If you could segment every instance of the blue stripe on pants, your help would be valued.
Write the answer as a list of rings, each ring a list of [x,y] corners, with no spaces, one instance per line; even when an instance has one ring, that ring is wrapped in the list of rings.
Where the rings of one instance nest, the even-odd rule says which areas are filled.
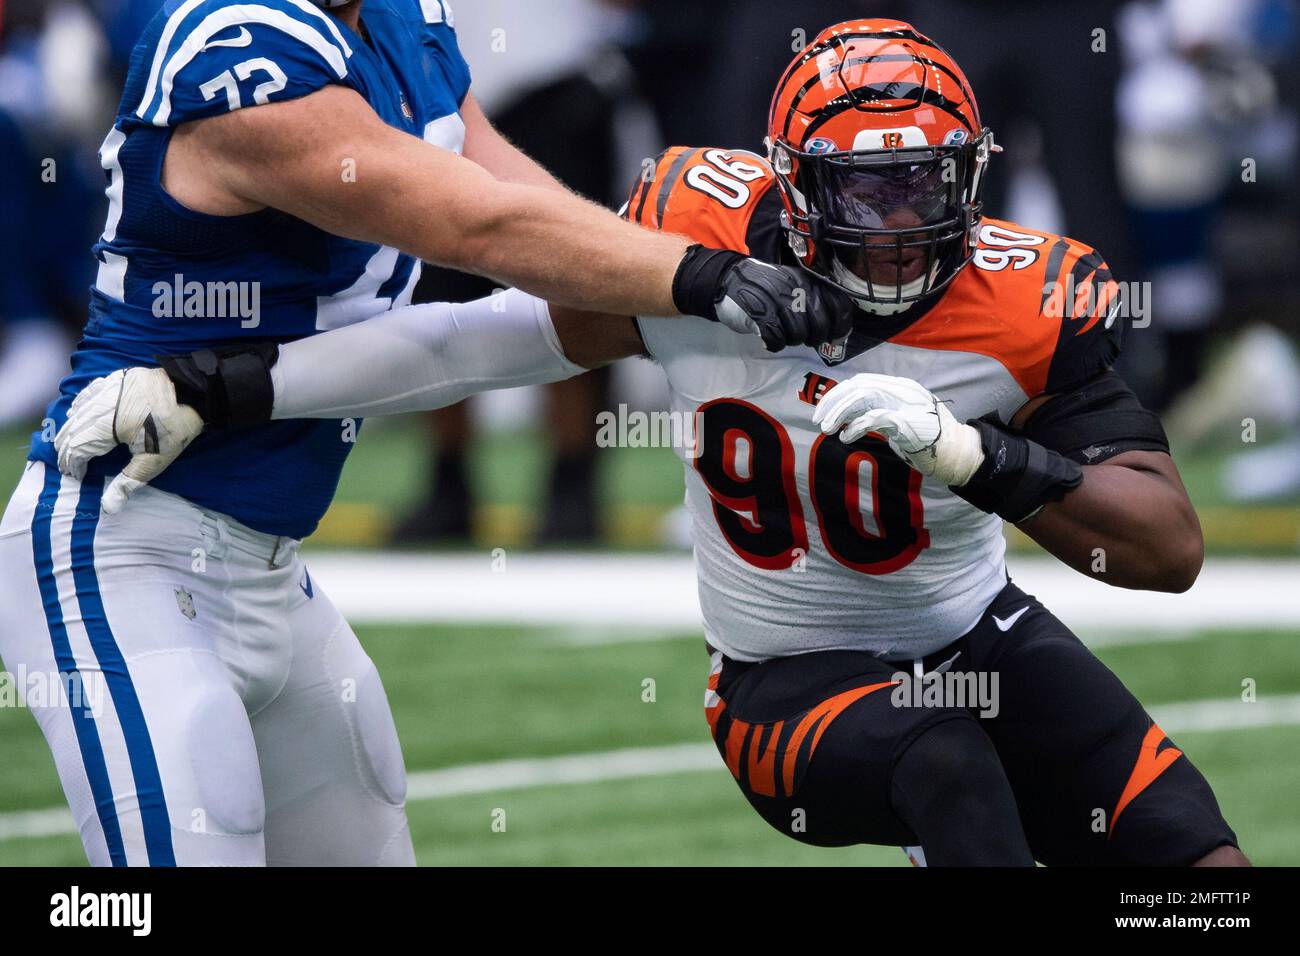
[[[61,476],[57,468],[45,464],[45,482],[32,520],[32,537],[35,568],[45,614],[61,682],[69,693],[69,709],[82,759],[113,866],[127,866],[127,860],[102,746],[93,717],[84,706],[73,706],[72,688],[85,686],[77,670],[62,613],[52,559],[51,522],[61,483]]]
[[[171,826],[157,762],[147,725],[130,674],[107,621],[94,564],[94,541],[99,519],[103,483],[103,479],[84,482],[73,522],[71,538],[71,564],[82,620],[106,681],[124,736],[137,794],[150,866],[176,866],[171,837]]]

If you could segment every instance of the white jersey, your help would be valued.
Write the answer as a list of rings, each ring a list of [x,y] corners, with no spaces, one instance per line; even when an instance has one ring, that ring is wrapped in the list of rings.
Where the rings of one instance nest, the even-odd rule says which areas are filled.
[[[911,321],[884,317],[861,323],[845,345],[767,352],[757,336],[740,336],[718,324],[695,318],[641,318],[638,325],[649,353],[667,372],[673,412],[695,423],[695,446],[677,449],[686,467],[686,488],[707,640],[731,658],[749,661],[830,649],[856,649],[899,660],[923,656],[949,644],[971,628],[1007,581],[1002,519],[976,509],[941,484],[917,473],[875,436],[847,445],[812,424],[814,405],[833,384],[863,371],[910,378],[934,392],[960,421],[996,414],[1004,423],[1031,398],[1112,358],[1105,336],[1087,335],[1093,324],[1052,317],[1043,291],[1066,266],[1078,278],[1110,278],[1096,253],[1066,239],[986,219],[977,256],[934,307]],[[755,247],[770,240],[776,205],[770,170],[753,154],[677,149],[666,152],[650,185],[633,191],[627,216],[714,246],[724,245],[773,261],[774,250]],[[717,181],[732,177],[724,192]]]
[[[836,437],[823,437],[812,421],[813,403],[835,381],[864,371],[912,378],[947,400],[959,421],[997,411],[1009,417],[1027,398],[1000,364],[986,356],[883,344],[829,370],[811,348],[767,353],[759,339],[739,336],[721,325],[694,319],[659,319],[640,322],[647,347],[669,376],[673,412],[695,419],[696,447],[677,449],[686,466],[686,501],[692,520],[696,562],[707,640],[732,658],[750,660],[820,650],[854,648],[886,656],[919,657],[947,645],[973,626],[1006,581],[1002,519],[979,511],[942,485],[915,472],[877,439],[846,446]]]

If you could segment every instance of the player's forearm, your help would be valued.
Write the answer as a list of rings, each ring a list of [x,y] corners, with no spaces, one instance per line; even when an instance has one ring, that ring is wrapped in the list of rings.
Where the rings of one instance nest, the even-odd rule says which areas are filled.
[[[270,372],[274,401],[271,418],[347,418],[429,410],[445,407],[481,391],[561,381],[585,370],[565,357],[544,303],[514,289],[465,304],[436,303],[399,309],[369,320],[280,346],[278,357]]]
[[[620,314],[677,315],[672,289],[675,272],[690,243],[681,237],[653,232],[625,223],[606,210],[572,195],[564,195],[535,187],[505,184],[477,215],[472,229],[467,229],[447,252],[448,264],[482,273],[555,302],[583,310]]]
[[[1187,590],[1195,581],[1203,560],[1203,542],[1198,519],[1178,480],[1156,470],[1107,463],[1083,468],[1084,480],[1060,501],[1051,503],[1017,526],[1042,546],[1071,567],[1108,584],[1133,589],[1179,592]]]
[[[425,145],[415,141],[409,164],[397,163],[352,195],[343,190],[339,198],[348,214],[336,216],[335,227],[347,234],[393,245],[428,261],[489,277],[553,302],[589,311],[622,314],[677,315],[673,299],[673,278],[690,242],[680,237],[654,232],[626,223],[607,210],[565,191],[497,180],[472,162],[460,161],[448,170],[458,177],[457,187],[436,193],[422,185],[421,177],[402,174],[424,156]]]

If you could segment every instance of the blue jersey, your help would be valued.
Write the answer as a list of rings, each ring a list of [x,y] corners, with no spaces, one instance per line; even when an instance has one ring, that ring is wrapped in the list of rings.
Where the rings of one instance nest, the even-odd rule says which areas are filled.
[[[398,250],[335,236],[275,209],[231,217],[207,216],[184,207],[161,187],[162,163],[176,126],[243,108],[305,96],[334,83],[359,92],[386,124],[459,152],[465,129],[458,110],[469,89],[469,72],[457,46],[449,4],[442,0],[365,0],[362,10],[365,38],[307,0],[166,0],[135,48],[117,119],[100,152],[111,202],[105,232],[93,251],[99,262],[86,330],[47,418],[60,428],[72,399],[87,383],[122,367],[157,364],[153,357],[254,340],[285,342],[366,319],[410,302],[420,263]],[[290,419],[244,429],[203,433],[153,485],[267,533],[303,538],[313,531],[332,498],[359,422]],[[52,463],[57,459],[47,429],[34,435],[30,457]],[[91,465],[92,477],[116,473],[127,460],[121,448]]]

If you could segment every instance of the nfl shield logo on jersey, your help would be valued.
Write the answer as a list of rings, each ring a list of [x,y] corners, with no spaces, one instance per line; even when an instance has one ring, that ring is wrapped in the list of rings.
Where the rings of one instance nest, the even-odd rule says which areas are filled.
[[[822,343],[818,349],[819,353],[824,362],[828,365],[834,365],[844,361],[846,354],[846,349],[847,337],[836,341]]]

